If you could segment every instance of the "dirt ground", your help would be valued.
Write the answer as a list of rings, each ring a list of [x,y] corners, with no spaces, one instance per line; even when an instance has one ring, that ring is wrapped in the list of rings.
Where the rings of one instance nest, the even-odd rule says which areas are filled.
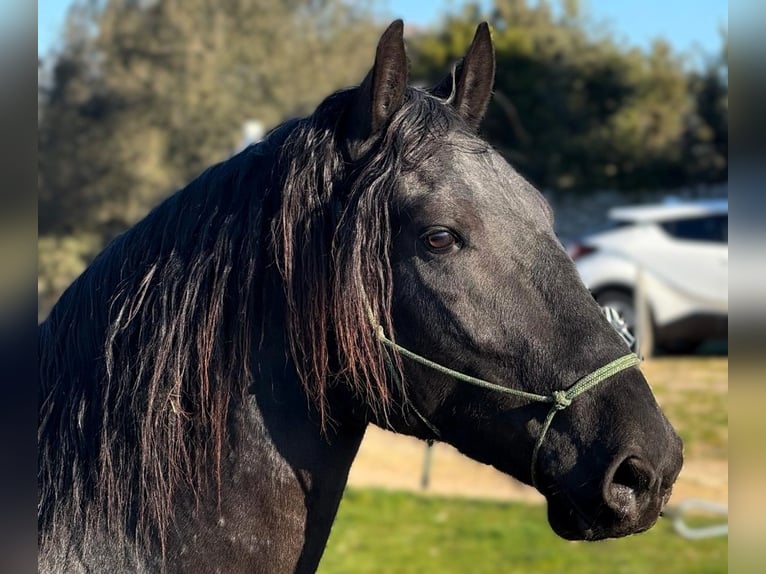
[[[357,487],[376,487],[462,497],[543,502],[543,498],[532,488],[522,484],[489,466],[471,460],[448,445],[438,444],[433,446],[430,482],[427,489],[423,489],[422,481],[426,449],[425,443],[407,436],[399,435],[370,426],[349,476],[349,485]],[[671,504],[690,498],[701,499],[728,504],[728,459],[692,458],[685,461],[684,467],[674,488]],[[679,368],[675,362],[648,365],[647,375],[675,374]],[[728,388],[728,376],[724,364],[714,390],[726,393]],[[686,382],[673,387],[680,393],[694,383]]]
[[[349,476],[349,486],[377,487],[476,498],[519,500],[530,502],[542,502],[543,498],[533,489],[488,466],[469,459],[448,445],[436,444],[433,448],[429,488],[423,490],[421,483],[426,453],[425,443],[413,438],[395,434],[370,426]],[[687,460],[674,488],[671,504],[689,498],[696,498],[728,504],[728,464],[726,460],[707,459]]]

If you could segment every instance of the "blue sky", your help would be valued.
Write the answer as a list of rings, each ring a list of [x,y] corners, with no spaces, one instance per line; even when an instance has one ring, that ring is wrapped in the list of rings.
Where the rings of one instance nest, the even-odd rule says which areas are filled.
[[[697,57],[703,52],[714,55],[720,47],[720,26],[728,27],[728,0],[581,0],[587,15],[596,22],[606,24],[616,37],[630,44],[645,48],[658,36],[664,37],[677,49]],[[464,3],[459,0],[388,0],[387,16],[400,17],[408,23],[424,26],[437,22],[446,11],[455,10]],[[67,8],[72,0],[38,0],[38,53],[43,54],[55,45],[60,34]]]

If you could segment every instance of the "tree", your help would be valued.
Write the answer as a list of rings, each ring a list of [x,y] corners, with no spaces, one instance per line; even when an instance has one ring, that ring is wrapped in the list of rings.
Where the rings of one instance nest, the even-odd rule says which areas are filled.
[[[684,155],[684,164],[687,168],[687,176],[692,183],[716,182],[725,181],[728,176],[728,36],[723,34],[721,52],[700,72],[693,73],[690,82],[690,89],[694,102],[694,112],[688,119],[685,136]]]
[[[337,88],[360,81],[369,65],[377,33],[365,10],[352,8],[338,0],[223,0],[108,0],[75,3],[64,51],[56,66],[55,84],[40,127],[42,168],[41,232],[70,233],[74,226],[98,228],[108,236],[137,220],[158,199],[184,184],[210,163],[226,158],[238,145],[244,120],[255,119],[272,126],[289,116],[308,113],[322,96]]]
[[[701,102],[690,95],[690,78],[681,59],[664,40],[657,40],[648,53],[621,46],[607,34],[594,35],[578,1],[566,1],[558,11],[545,1],[495,0],[488,15],[493,31],[497,61],[495,95],[484,124],[484,135],[511,163],[540,188],[573,190],[667,188],[682,185],[689,180],[685,165],[685,137],[688,122]],[[440,28],[419,38],[415,46],[420,64],[414,71],[427,83],[437,81],[436,73],[461,55],[472,38],[473,23],[483,17],[479,3],[467,4],[462,14],[447,17]]]
[[[152,206],[196,176],[203,168],[232,154],[240,143],[243,121],[257,119],[271,127],[290,116],[306,114],[330,91],[361,81],[371,63],[379,30],[366,5],[356,8],[341,0],[76,0],[70,10],[61,53],[53,65],[51,88],[41,98],[38,117],[39,159],[40,304],[43,311],[101,248],[105,242],[144,215]]]

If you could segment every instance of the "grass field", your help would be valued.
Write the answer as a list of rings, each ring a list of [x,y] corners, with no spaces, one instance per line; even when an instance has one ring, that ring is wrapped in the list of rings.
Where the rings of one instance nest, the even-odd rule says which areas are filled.
[[[422,496],[417,494],[366,489],[348,491],[344,498],[319,570],[320,574],[352,574],[466,573],[477,574],[558,572],[571,574],[600,573],[621,574],[722,573],[727,571],[727,537],[690,542],[678,536],[667,521],[662,519],[656,527],[642,535],[593,543],[567,542],[557,537],[548,526],[544,506],[510,502],[481,501]]]
[[[685,441],[685,458],[690,459],[701,457],[728,459],[728,357],[676,357],[657,359],[645,362],[642,368],[660,404],[671,422]]]

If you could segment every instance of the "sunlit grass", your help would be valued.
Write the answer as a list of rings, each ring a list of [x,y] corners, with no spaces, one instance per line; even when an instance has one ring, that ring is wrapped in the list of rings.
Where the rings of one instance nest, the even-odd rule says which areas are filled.
[[[684,440],[686,457],[728,458],[728,359],[719,357],[698,357],[674,358],[648,360],[642,367],[666,415]]]
[[[623,539],[589,543],[563,541],[552,532],[547,522],[544,506],[435,497],[371,490],[350,490],[345,495],[319,570],[320,574],[469,573],[533,573],[542,572],[643,574],[673,572],[714,573],[727,572],[727,537],[689,542],[677,535],[667,520],[663,520],[649,532]]]

